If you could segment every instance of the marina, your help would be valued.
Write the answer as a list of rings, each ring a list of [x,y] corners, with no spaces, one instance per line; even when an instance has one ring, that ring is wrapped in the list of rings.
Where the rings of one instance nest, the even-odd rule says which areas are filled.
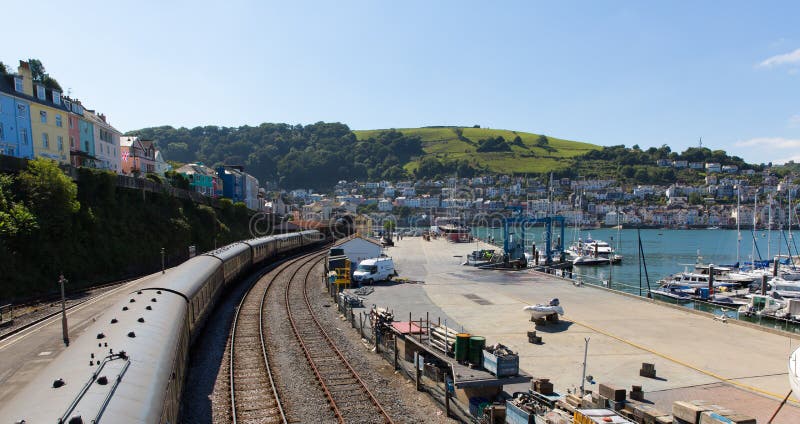
[[[736,264],[737,234],[735,230],[706,231],[702,230],[681,230],[631,229],[621,230],[611,228],[591,230],[592,236],[612,241],[619,246],[618,254],[628,259],[624,262],[611,266],[575,266],[570,273],[554,270],[558,275],[568,275],[581,284],[593,285],[645,297],[651,296],[663,301],[730,319],[737,319],[788,332],[800,333],[800,323],[792,313],[783,313],[752,313],[741,306],[750,302],[747,296],[760,293],[762,277],[767,276],[766,295],[774,289],[778,296],[793,297],[800,292],[800,286],[785,278],[794,278],[795,271],[784,266],[779,267],[781,277],[771,284],[773,265],[757,258],[756,263],[766,267],[743,272],[730,265],[711,265],[713,264]],[[741,256],[770,252],[787,263],[786,255],[779,255],[788,251],[795,252],[794,244],[789,242],[790,238],[768,237],[767,232],[755,232],[749,241],[740,246]],[[535,243],[544,239],[543,228],[527,228],[527,237]],[[478,238],[495,236],[496,230],[478,227],[475,231]],[[714,293],[709,293],[709,265],[714,269]],[[749,256],[740,261],[743,267],[752,262]],[[639,252],[639,237],[643,254]],[[786,306],[782,299],[781,306]]]
[[[709,314],[680,309],[665,303],[588,286],[577,286],[571,281],[542,273],[527,271],[487,271],[461,265],[464,256],[475,248],[475,244],[448,244],[442,240],[426,241],[412,236],[388,250],[402,276],[425,283],[414,286],[416,313],[421,313],[420,298],[427,299],[451,324],[456,323],[465,331],[486,336],[486,344],[501,342],[519,353],[521,370],[536,378],[549,378],[558,393],[575,392],[582,384],[581,367],[586,337],[590,339],[588,351],[588,371],[596,382],[609,382],[621,387],[641,386],[645,397],[662,410],[670,410],[670,402],[683,396],[696,396],[696,388],[701,387],[704,399],[722,404],[737,398],[736,409],[765,421],[789,389],[786,367],[788,357],[799,344],[796,338],[785,332],[770,332],[750,325],[722,321]],[[565,312],[557,324],[537,325],[530,321],[530,314],[522,308],[558,298]],[[402,300],[396,294],[404,285],[394,285],[389,288],[393,294],[381,300],[381,286],[367,300],[402,310]],[[798,403],[790,400],[775,423],[800,420]],[[644,379],[638,374],[642,363],[655,364],[659,379]],[[527,332],[535,329],[542,338],[542,344],[528,343]],[[480,248],[489,248],[479,241]],[[746,373],[741,367],[747,362]]]

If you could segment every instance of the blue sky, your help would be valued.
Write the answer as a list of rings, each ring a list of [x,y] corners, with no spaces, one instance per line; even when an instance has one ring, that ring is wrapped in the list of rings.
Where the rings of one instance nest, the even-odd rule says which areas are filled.
[[[51,75],[87,106],[105,113],[122,132],[147,126],[254,125],[263,122],[311,123],[319,121],[340,121],[355,129],[394,128],[430,125],[473,125],[533,132],[603,145],[670,146],[676,152],[697,144],[701,136],[705,147],[724,150],[755,163],[800,159],[800,2],[746,2],[724,1],[683,2],[595,1],[576,2],[368,1],[315,2],[293,1],[88,1],[68,3],[41,0],[36,2],[12,2],[3,6],[1,61],[16,66],[18,59],[40,58]]]

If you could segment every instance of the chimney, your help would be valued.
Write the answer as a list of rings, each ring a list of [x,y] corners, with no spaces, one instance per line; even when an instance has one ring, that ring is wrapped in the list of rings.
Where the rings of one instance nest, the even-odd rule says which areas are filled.
[[[100,119],[105,123],[107,123],[106,118],[106,117],[103,113],[99,114]]]
[[[29,96],[33,96],[33,88],[32,73],[28,62],[20,60],[18,70],[18,74],[22,76],[23,82],[23,93]]]

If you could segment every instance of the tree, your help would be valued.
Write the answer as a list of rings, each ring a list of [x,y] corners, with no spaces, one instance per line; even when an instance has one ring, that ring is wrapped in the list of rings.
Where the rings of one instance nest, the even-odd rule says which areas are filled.
[[[43,230],[52,229],[69,222],[70,217],[80,209],[80,204],[77,198],[77,187],[70,177],[64,174],[55,162],[47,159],[38,158],[28,162],[28,168],[19,175],[20,184],[27,195],[28,206],[37,218]]]
[[[40,60],[36,59],[29,58],[28,63],[30,67],[33,81],[42,83],[47,88],[61,92],[63,92],[63,90],[58,82],[48,74],[47,74],[44,66]]]
[[[4,174],[0,174],[0,239],[4,239],[7,237],[12,237],[29,232],[37,227],[36,218],[28,209],[24,204],[14,201],[13,193],[10,188],[13,183],[13,177]]]
[[[45,68],[41,61],[37,59],[29,58],[27,62],[28,62],[31,72],[32,76],[32,80],[38,82],[42,82],[46,74]]]
[[[383,222],[383,227],[385,231],[390,233],[394,231],[396,227],[396,224],[394,220],[388,219]]]
[[[544,135],[539,135],[537,138],[536,142],[536,146],[541,147],[547,146],[549,143],[548,138]]]

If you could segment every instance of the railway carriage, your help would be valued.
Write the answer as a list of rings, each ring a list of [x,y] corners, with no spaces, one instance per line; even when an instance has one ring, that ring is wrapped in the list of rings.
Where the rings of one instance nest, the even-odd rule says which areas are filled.
[[[204,254],[205,255],[215,257],[222,261],[225,285],[237,278],[247,269],[253,264],[252,257],[252,251],[250,245],[245,243],[237,242]]]
[[[11,422],[44,423],[113,423],[176,423],[184,379],[185,364],[189,346],[189,326],[187,320],[187,301],[181,294],[164,290],[144,290],[132,293],[103,314],[56,359],[35,376],[0,412],[0,416]]]
[[[102,314],[86,331],[44,368],[20,391],[0,409],[0,416],[16,422],[108,423],[177,423],[190,345],[221,294],[223,288],[242,275],[252,266],[299,248],[324,242],[326,236],[316,231],[305,231],[238,242],[193,258],[170,270],[145,287],[130,294]]]

